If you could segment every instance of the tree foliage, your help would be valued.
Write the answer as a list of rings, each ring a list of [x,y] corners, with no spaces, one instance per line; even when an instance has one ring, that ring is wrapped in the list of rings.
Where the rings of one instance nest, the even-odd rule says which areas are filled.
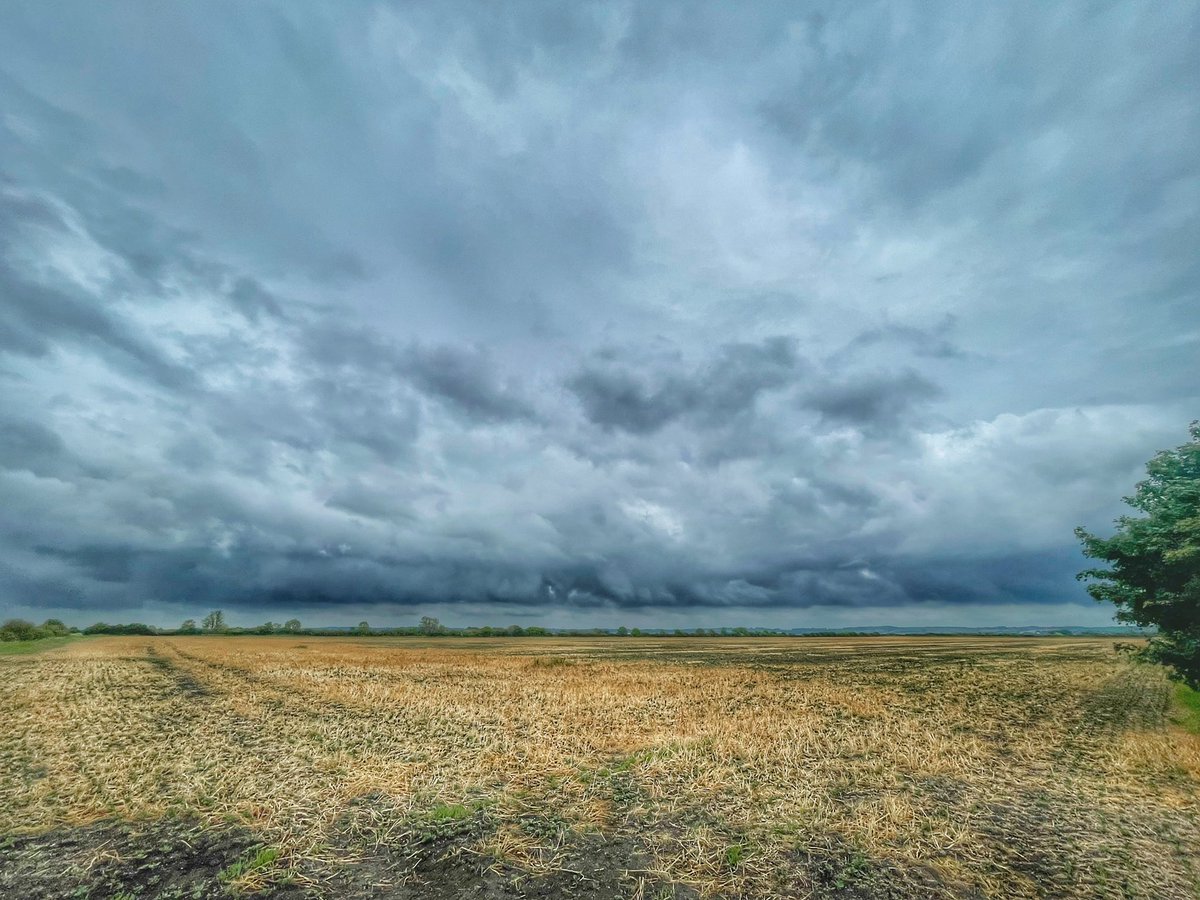
[[[1143,657],[1170,666],[1175,676],[1194,688],[1200,688],[1200,422],[1191,423],[1190,441],[1176,448],[1158,453],[1147,465],[1148,478],[1138,483],[1133,495],[1123,500],[1142,515],[1126,515],[1116,519],[1117,531],[1111,538],[1100,538],[1079,527],[1076,531],[1086,556],[1109,563],[1107,568],[1092,568],[1079,573],[1079,579],[1089,581],[1088,591],[1095,599],[1116,605],[1118,620],[1159,629],[1143,653]]]
[[[223,632],[226,628],[226,621],[222,610],[213,610],[203,619],[202,628],[208,632]]]
[[[52,637],[62,637],[71,633],[76,629],[70,629],[60,619],[48,619],[40,626],[22,619],[9,619],[0,625],[0,642],[29,641]]]
[[[159,632],[155,627],[142,623],[112,624],[101,622],[97,622],[84,629],[83,633],[89,635],[154,635]]]
[[[39,639],[47,635],[33,623],[20,619],[9,619],[0,626],[0,641],[27,641]]]

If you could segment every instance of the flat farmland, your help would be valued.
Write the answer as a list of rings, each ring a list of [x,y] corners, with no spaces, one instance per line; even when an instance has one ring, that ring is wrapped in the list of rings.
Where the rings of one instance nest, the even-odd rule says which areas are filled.
[[[887,638],[418,639],[218,637],[87,638],[43,653],[0,658],[0,897],[213,897],[250,893],[294,897],[887,897],[1191,897],[1200,896],[1200,737],[1172,723],[1172,686],[1157,668],[1130,663],[1109,639],[907,637]]]

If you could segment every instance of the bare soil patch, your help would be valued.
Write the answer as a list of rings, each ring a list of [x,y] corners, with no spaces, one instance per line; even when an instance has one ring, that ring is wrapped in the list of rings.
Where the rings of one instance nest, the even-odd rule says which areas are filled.
[[[231,896],[219,873],[251,853],[257,842],[253,833],[243,828],[207,826],[193,821],[164,820],[150,823],[102,822],[84,826],[62,827],[34,835],[11,836],[0,842],[0,897],[54,900],[61,898],[159,898],[163,900],[202,900]],[[291,891],[281,886],[276,889],[276,896],[287,896]]]

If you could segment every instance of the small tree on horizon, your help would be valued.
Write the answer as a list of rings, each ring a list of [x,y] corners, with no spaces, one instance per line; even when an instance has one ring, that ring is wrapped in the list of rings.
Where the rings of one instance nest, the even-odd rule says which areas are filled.
[[[357,627],[357,631],[359,634],[368,635],[371,633],[371,627],[367,621],[361,621]]]
[[[422,634],[427,635],[432,635],[439,634],[443,631],[443,627],[438,619],[430,616],[421,616],[419,624],[419,629]]]
[[[185,634],[195,634],[200,632],[195,620],[188,618],[180,625],[179,632]]]
[[[302,627],[300,620],[295,618],[293,618],[288,620],[283,624],[282,629],[284,632],[291,633],[298,633]]]
[[[204,631],[215,633],[226,630],[226,623],[223,611],[218,609],[210,612],[203,620],[203,627]]]
[[[1124,501],[1143,516],[1123,515],[1116,520],[1117,532],[1110,538],[1100,538],[1080,527],[1075,530],[1086,556],[1109,563],[1109,568],[1088,568],[1076,577],[1091,582],[1087,589],[1096,600],[1115,604],[1117,620],[1159,630],[1140,654],[1143,658],[1169,666],[1174,677],[1200,690],[1200,420],[1190,425],[1190,441],[1174,449],[1158,453],[1146,466],[1148,475]]]

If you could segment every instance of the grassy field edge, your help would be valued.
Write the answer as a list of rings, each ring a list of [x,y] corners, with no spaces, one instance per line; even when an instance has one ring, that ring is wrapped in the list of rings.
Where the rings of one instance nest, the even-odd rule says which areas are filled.
[[[85,639],[80,635],[70,635],[68,636],[44,638],[30,641],[0,642],[0,657],[6,656],[31,654],[61,647]]]

